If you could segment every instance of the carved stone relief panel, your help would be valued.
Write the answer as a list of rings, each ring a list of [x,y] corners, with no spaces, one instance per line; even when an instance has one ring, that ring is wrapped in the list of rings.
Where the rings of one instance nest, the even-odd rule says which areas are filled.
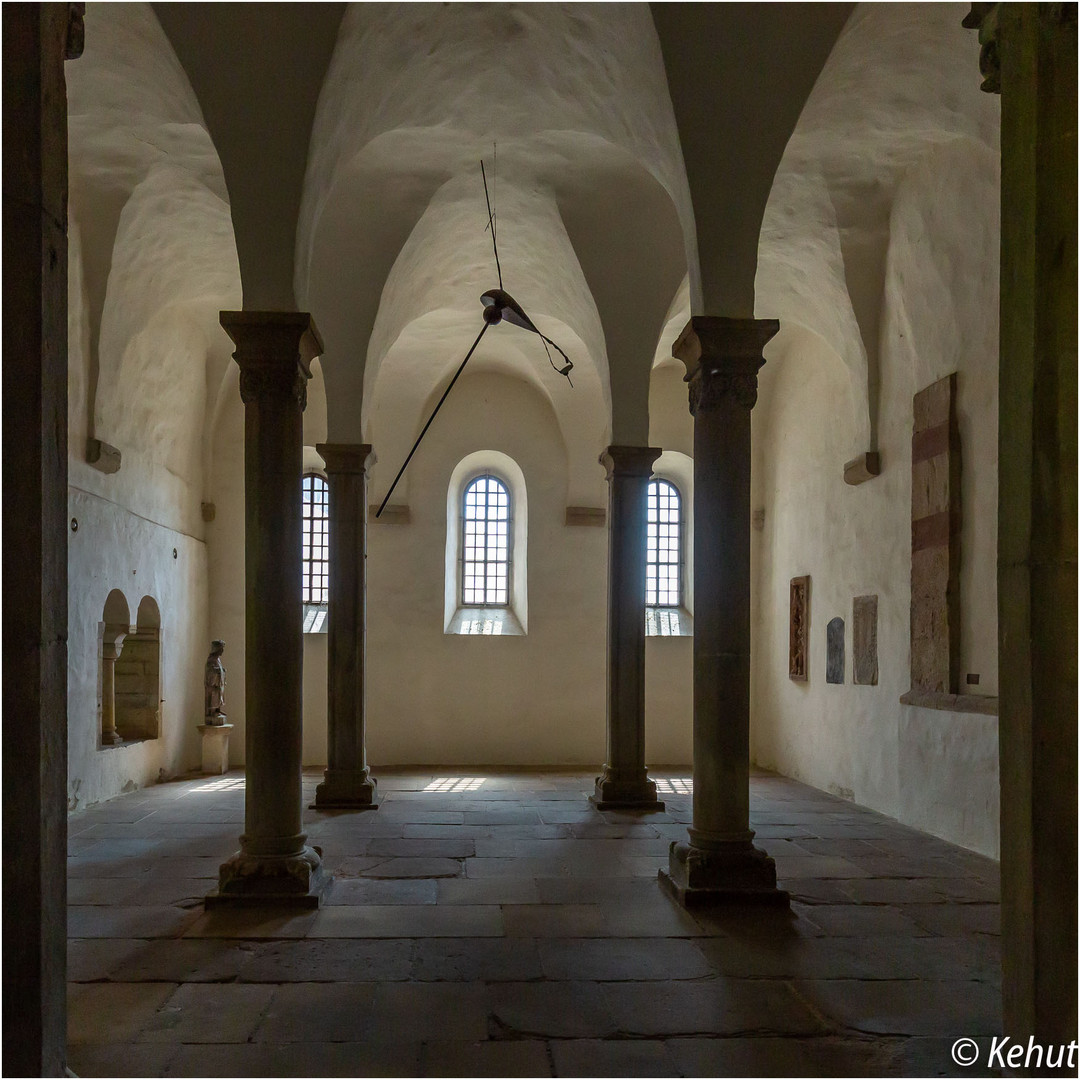
[[[878,685],[877,631],[877,619],[878,599],[877,595],[866,595],[853,598],[853,682],[858,685]]]
[[[810,608],[810,576],[791,578],[790,587],[789,658],[789,675],[792,680],[807,681],[809,668],[808,655]]]
[[[957,694],[960,632],[959,586],[961,507],[960,498],[961,464],[959,433],[955,408],[956,380],[955,372],[920,391],[913,398],[912,473],[911,497],[912,537],[910,636],[911,655],[910,670],[912,690]]]
[[[844,619],[835,616],[827,625],[827,648],[826,681],[831,684],[843,684],[845,680],[845,630]]]

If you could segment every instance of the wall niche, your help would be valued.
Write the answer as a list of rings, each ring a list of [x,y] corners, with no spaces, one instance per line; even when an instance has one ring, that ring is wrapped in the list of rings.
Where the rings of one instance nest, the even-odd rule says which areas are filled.
[[[161,696],[161,620],[157,602],[147,595],[139,604],[135,625],[124,637],[114,664],[114,707],[115,729],[119,739],[125,742],[158,738],[160,734]]]

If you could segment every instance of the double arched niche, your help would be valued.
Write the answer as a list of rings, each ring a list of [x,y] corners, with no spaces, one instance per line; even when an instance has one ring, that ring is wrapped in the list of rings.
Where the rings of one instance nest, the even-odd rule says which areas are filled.
[[[105,600],[98,634],[99,656],[98,709],[99,740],[101,749],[138,741],[157,739],[161,733],[161,614],[156,600],[148,595],[141,598],[133,624],[127,599],[119,589],[113,589]]]

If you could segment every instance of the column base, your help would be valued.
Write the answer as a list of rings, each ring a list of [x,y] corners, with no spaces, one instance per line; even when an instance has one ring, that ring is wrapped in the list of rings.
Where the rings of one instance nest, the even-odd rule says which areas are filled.
[[[207,910],[228,907],[246,907],[267,906],[306,909],[319,908],[322,894],[331,879],[321,864],[321,850],[306,845],[299,853],[288,856],[251,855],[240,850],[220,867],[218,888],[204,897],[204,905]]]
[[[335,770],[326,769],[324,773],[324,781],[317,786],[314,802],[309,805],[309,809],[322,810],[350,809],[355,810],[378,810],[378,804],[375,800],[377,780],[371,776],[367,768],[357,771]]]
[[[669,852],[669,869],[659,871],[660,886],[686,907],[733,905],[755,905],[788,906],[789,892],[777,888],[774,860],[763,851],[755,847],[749,839],[702,849],[686,842],[672,842]]]
[[[117,745],[121,744],[124,740],[122,736],[115,730],[111,732],[102,733],[100,740],[101,745],[106,746]]]
[[[596,779],[594,793],[589,796],[589,801],[599,810],[633,810],[658,812],[665,809],[665,803],[657,799],[655,782],[648,779],[632,780],[618,780],[612,778],[605,773]]]

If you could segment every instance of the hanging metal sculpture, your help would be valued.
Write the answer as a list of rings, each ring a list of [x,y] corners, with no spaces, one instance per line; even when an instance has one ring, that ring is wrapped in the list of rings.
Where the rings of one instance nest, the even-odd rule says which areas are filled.
[[[487,228],[491,233],[493,249],[500,287],[487,290],[481,297],[484,324],[427,421],[389,488],[376,513],[376,519],[381,515],[400,479],[446,399],[489,327],[504,321],[535,334],[541,339],[550,365],[557,373],[566,377],[571,386],[570,374],[574,365],[564,351],[553,341],[541,332],[514,298],[504,290],[497,244],[497,218],[489,193],[484,162],[480,162],[488,216]],[[550,349],[555,349],[567,363],[561,367],[554,363]]]

